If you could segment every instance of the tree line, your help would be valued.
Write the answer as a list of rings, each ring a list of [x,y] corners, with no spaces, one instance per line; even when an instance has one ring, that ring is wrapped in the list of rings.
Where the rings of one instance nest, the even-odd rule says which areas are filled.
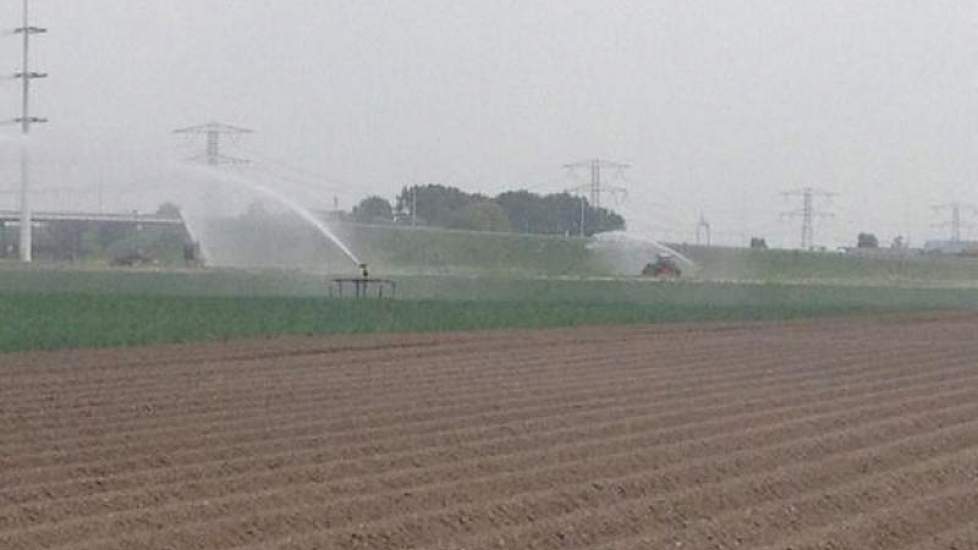
[[[581,235],[583,222],[583,234],[589,236],[597,233],[625,229],[624,217],[609,209],[592,206],[585,198],[577,197],[565,192],[542,195],[525,190],[504,192],[494,197],[466,192],[454,187],[435,184],[403,187],[393,204],[380,196],[371,196],[361,201],[351,212],[352,219],[358,223],[419,225],[477,231],[492,231],[555,235]]]

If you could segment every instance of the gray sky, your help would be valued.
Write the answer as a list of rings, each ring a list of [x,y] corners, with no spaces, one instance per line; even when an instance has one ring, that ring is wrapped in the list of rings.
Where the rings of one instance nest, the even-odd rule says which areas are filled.
[[[690,239],[701,210],[724,241],[741,243],[753,233],[778,244],[797,245],[798,223],[780,221],[777,213],[800,205],[779,196],[781,190],[811,185],[840,193],[828,206],[837,216],[817,229],[821,244],[851,243],[859,230],[874,231],[884,240],[908,233],[916,244],[941,233],[929,205],[954,200],[978,202],[978,37],[978,4],[969,1],[729,0],[624,1],[542,0],[533,1],[415,0],[394,2],[307,0],[32,0],[35,23],[51,30],[36,42],[35,67],[52,75],[37,85],[37,111],[52,121],[37,132],[39,152],[48,169],[39,174],[41,187],[102,181],[123,191],[105,199],[111,206],[148,208],[165,192],[149,172],[159,173],[162,160],[188,155],[193,149],[168,131],[213,119],[257,130],[239,143],[245,150],[329,177],[321,196],[339,195],[343,207],[372,192],[391,197],[404,184],[438,182],[489,193],[525,185],[543,193],[572,186],[560,165],[596,156],[632,163],[624,181],[631,195],[621,206],[633,228],[676,239]],[[18,65],[19,43],[10,35],[0,39],[0,61],[13,72]],[[0,84],[0,107],[15,117],[19,103],[16,81]],[[0,6],[0,27],[16,27],[20,0],[5,0]],[[37,201],[87,201],[41,194]],[[4,154],[8,182],[12,155]]]

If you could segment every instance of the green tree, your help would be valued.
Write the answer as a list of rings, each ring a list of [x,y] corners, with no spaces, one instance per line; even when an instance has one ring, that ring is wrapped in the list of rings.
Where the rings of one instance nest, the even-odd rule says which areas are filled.
[[[874,234],[870,233],[860,232],[857,237],[857,248],[878,248],[879,244],[878,239]]]
[[[600,207],[595,208],[587,206],[585,222],[585,234],[589,236],[597,233],[621,230],[625,229],[625,221],[623,217],[616,213],[608,209]]]
[[[396,210],[402,214],[402,219],[410,219],[412,214],[416,214],[418,223],[435,226],[448,227],[454,222],[457,212],[469,204],[485,198],[479,195],[466,193],[456,188],[435,184],[422,185],[402,189],[396,200]],[[417,212],[412,210],[416,204]]]
[[[513,231],[523,233],[554,233],[553,227],[548,227],[548,216],[547,207],[540,196],[524,190],[500,193],[494,201],[504,210]]]
[[[565,193],[550,194],[542,196],[526,191],[502,193],[495,199],[505,210],[513,228],[519,232],[546,234],[566,234],[577,235],[581,234],[581,209],[584,208],[584,234],[589,236],[597,233],[624,229],[625,221],[621,216],[607,209],[591,207],[585,199]]]
[[[394,220],[393,209],[389,201],[379,196],[371,196],[364,199],[353,209],[352,216],[354,220],[359,223],[390,223]]]
[[[430,184],[423,186],[405,187],[398,196],[396,202],[397,219],[402,223],[410,222],[416,204],[417,222],[426,225],[445,227],[461,227],[478,230],[509,231],[538,234],[581,235],[581,209],[584,208],[584,234],[591,235],[601,232],[625,229],[625,219],[609,209],[591,207],[586,200],[566,193],[551,194],[542,196],[525,190],[504,192],[492,199],[479,194],[470,194],[453,187]]]
[[[157,208],[156,215],[171,218],[181,218],[181,211],[180,207],[175,204],[171,202],[165,202]]]
[[[511,230],[510,222],[504,209],[494,201],[488,199],[469,203],[456,212],[450,227],[476,231],[488,231],[507,232]]]

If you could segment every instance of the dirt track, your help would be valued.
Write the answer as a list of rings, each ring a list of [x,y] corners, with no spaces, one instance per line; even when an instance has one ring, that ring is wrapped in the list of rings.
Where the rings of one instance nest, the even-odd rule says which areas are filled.
[[[234,344],[0,356],[0,548],[130,549],[137,548],[636,548],[978,548],[978,316],[946,315],[811,323],[613,328],[471,334],[291,339]]]

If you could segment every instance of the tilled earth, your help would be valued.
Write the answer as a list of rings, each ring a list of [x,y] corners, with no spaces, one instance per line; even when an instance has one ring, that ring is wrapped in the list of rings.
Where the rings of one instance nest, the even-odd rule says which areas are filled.
[[[0,355],[0,549],[606,548],[834,548],[978,548],[978,315],[952,314],[769,324],[718,324],[420,335],[280,339],[229,344]]]

